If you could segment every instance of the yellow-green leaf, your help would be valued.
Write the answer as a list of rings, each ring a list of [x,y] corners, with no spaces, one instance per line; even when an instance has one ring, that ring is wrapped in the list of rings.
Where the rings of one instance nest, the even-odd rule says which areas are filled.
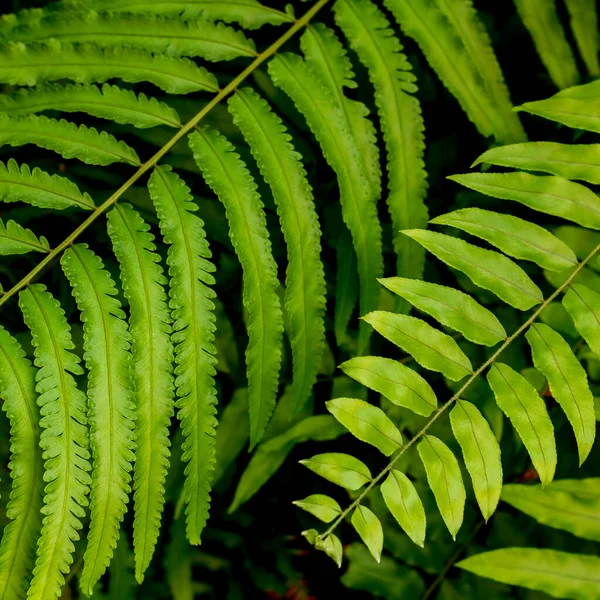
[[[426,515],[420,498],[413,484],[403,472],[392,469],[386,479],[381,485],[381,493],[388,508],[401,527],[416,545],[424,547],[426,528]]]
[[[595,437],[596,431],[593,396],[589,388],[586,372],[575,356],[569,345],[562,336],[545,324],[538,323],[532,325],[525,335],[532,350],[534,366],[547,378],[552,395],[561,406],[573,428],[578,446],[580,465],[585,459],[591,450]]]
[[[346,489],[353,490],[357,490],[371,480],[371,474],[367,466],[359,460],[347,454],[339,453],[324,453],[298,462],[324,478]]]
[[[340,506],[337,501],[328,496],[321,494],[314,494],[307,497],[302,500],[294,501],[293,504],[315,516],[323,522],[328,523],[334,520],[342,511]]]
[[[478,504],[486,521],[495,511],[499,500],[502,487],[502,469],[499,445],[488,423],[476,406],[469,402],[459,399],[450,414],[450,420],[453,433],[461,448],[466,466],[472,481],[473,487]]]
[[[373,512],[365,506],[360,505],[356,507],[351,518],[351,523],[361,538],[376,561],[380,562],[383,545],[383,532],[381,524],[379,520]]]
[[[494,363],[487,376],[488,382],[495,396],[497,404],[510,420],[521,438],[539,475],[543,485],[547,485],[553,480],[557,459],[553,425],[548,415],[545,404],[533,386],[521,375],[507,365],[500,363]]]
[[[428,483],[434,494],[438,508],[449,531],[454,539],[463,521],[466,494],[458,461],[450,449],[439,439],[430,435],[425,435],[418,446],[418,452],[426,471]]]
[[[410,354],[419,364],[428,369],[440,372],[453,381],[457,381],[472,373],[472,366],[470,361],[460,348],[454,339],[417,318],[383,311],[374,311],[362,318],[370,324],[384,337]]]

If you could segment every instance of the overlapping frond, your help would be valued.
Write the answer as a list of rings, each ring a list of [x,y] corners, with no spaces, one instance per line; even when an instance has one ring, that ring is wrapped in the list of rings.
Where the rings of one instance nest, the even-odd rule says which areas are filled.
[[[471,11],[467,0],[461,0],[459,9],[456,2],[448,4],[442,0],[385,0],[385,4],[405,33],[416,40],[429,62],[444,84],[456,98],[469,118],[484,137],[492,136],[502,143],[518,141],[524,137],[518,123],[508,109],[508,99],[485,32]]]
[[[394,233],[394,247],[398,257],[397,266],[397,275],[409,277],[421,277],[425,255],[419,246],[400,234],[400,230],[425,225],[427,218],[427,209],[424,202],[427,188],[426,174],[423,159],[424,143],[423,132],[424,126],[419,102],[413,94],[417,90],[410,63],[402,51],[402,45],[391,29],[386,17],[370,0],[338,0],[334,6],[336,20],[361,60],[367,67],[375,89],[375,99],[382,125],[382,129],[387,151],[388,192],[386,199],[392,220]]]
[[[139,166],[139,159],[135,151],[124,142],[118,140],[111,135],[104,131],[99,132],[94,128],[83,125],[78,126],[63,119],[58,120],[39,115],[15,116],[10,116],[0,113],[0,143],[15,146],[34,144],[54,151],[66,158],[76,158],[88,164],[101,165],[107,165],[116,162],[123,162]]]
[[[282,349],[283,319],[278,293],[277,267],[273,256],[262,203],[251,175],[229,141],[214,130],[203,129],[190,135],[188,139],[196,161],[206,181],[224,205],[230,229],[229,235],[243,270],[243,302],[249,314],[247,324],[249,340],[246,351],[251,447],[255,446],[261,439],[275,406]]]
[[[20,293],[19,302],[25,322],[31,332],[35,355],[35,364],[38,369],[36,377],[36,389],[41,416],[40,425],[42,429],[40,444],[43,451],[45,489],[42,530],[38,542],[36,562],[27,598],[34,600],[52,600],[60,596],[64,578],[73,560],[74,541],[78,539],[88,501],[87,497],[91,481],[88,445],[87,410],[85,394],[78,388],[74,377],[83,373],[79,357],[72,352],[74,346],[64,312],[57,301],[42,284],[33,284]]]
[[[4,529],[0,543],[0,599],[7,600],[26,598],[28,583],[35,560],[36,544],[41,528],[42,516],[41,511],[44,485],[42,452],[39,446],[41,432],[35,385],[36,372],[17,340],[0,326],[0,395],[3,400],[2,407],[10,421],[11,455],[9,465],[12,481],[12,488],[7,508],[7,516],[10,520]]]
[[[115,253],[120,263],[124,294],[130,305],[129,328],[131,332],[136,405],[135,435],[137,448],[134,475],[134,548],[137,579],[140,583],[152,557],[158,536],[164,501],[164,487],[169,461],[169,427],[174,405],[172,366],[173,352],[171,337],[171,319],[165,289],[167,281],[162,269],[153,236],[144,220],[129,204],[119,204],[108,214],[108,229]]]
[[[444,263],[462,272],[476,288],[488,290],[503,302],[520,310],[534,310],[509,336],[494,314],[472,297],[450,287],[397,277],[380,280],[387,288],[442,325],[459,332],[465,337],[459,346],[455,339],[420,318],[376,310],[362,318],[424,369],[442,374],[447,380],[462,382],[450,388],[456,391],[430,418],[409,442],[396,448],[387,467],[374,478],[361,462],[349,455],[321,455],[302,463],[328,480],[343,486],[358,472],[366,474],[352,489],[365,488],[346,510],[340,511],[324,534],[308,536],[320,550],[332,545],[327,540],[341,520],[357,511],[370,491],[388,474],[380,489],[391,513],[413,541],[421,545],[424,535],[415,530],[415,522],[425,529],[424,509],[402,473],[394,468],[402,456],[415,444],[444,522],[454,538],[462,525],[466,492],[457,458],[445,442],[429,434],[429,427],[450,408],[451,431],[460,446],[476,499],[485,520],[495,512],[503,485],[499,443],[481,409],[465,398],[475,380],[484,373],[496,403],[519,434],[544,487],[552,482],[556,470],[557,450],[553,425],[545,400],[527,376],[502,361],[502,353],[517,340],[528,345],[537,374],[572,426],[581,464],[589,454],[597,435],[594,401],[587,374],[570,342],[546,322],[543,312],[564,294],[563,305],[571,319],[569,326],[593,352],[600,352],[596,337],[600,334],[600,293],[585,284],[595,286],[592,272],[584,269],[600,252],[600,243],[588,243],[584,254],[578,253],[550,230],[513,215],[468,207],[431,220],[432,225],[459,229],[486,242],[495,250],[480,247],[446,233],[423,230],[403,231]],[[543,214],[578,223],[590,229],[600,229],[600,200],[589,188],[556,175],[544,176],[520,172],[496,173],[463,174],[449,178],[488,196],[515,201]],[[375,357],[359,357],[342,364],[343,372],[397,404],[422,415],[430,415],[438,403],[432,388],[413,370],[397,361]],[[562,157],[581,157],[570,146],[548,146],[538,157],[535,144],[518,144],[488,151],[475,162],[527,167],[564,174],[573,171],[579,178],[593,179],[593,166],[563,164]],[[376,408],[363,400],[346,398],[329,402],[328,409],[355,437],[378,447],[386,456],[391,454],[380,442],[383,433],[389,441],[400,435],[391,422],[384,423]],[[353,517],[351,522],[377,561],[380,553],[380,523],[373,521],[368,528]],[[513,257],[540,266],[556,290],[546,298]],[[495,348],[481,365],[474,368],[465,351],[469,343]],[[411,495],[410,507],[400,500]],[[343,401],[344,415],[336,408]],[[327,462],[327,469],[313,467]],[[583,145],[584,154],[593,150]],[[342,557],[333,553],[336,563]]]
[[[520,16],[532,38],[538,53],[552,80],[559,89],[567,88],[576,85],[579,79],[579,75],[574,56],[557,13],[556,0],[515,0],[515,5]]]
[[[300,407],[309,395],[315,380],[324,346],[325,279],[320,256],[320,230],[311,189],[299,155],[291,144],[291,138],[280,120],[270,109],[268,104],[248,87],[239,91],[228,103],[236,124],[242,131],[248,142],[264,178],[270,186],[276,203],[288,250],[288,263],[285,293],[285,307],[290,319],[292,353],[294,362],[293,369],[293,391],[295,407]]]
[[[15,85],[33,86],[37,84],[66,79],[82,83],[100,83],[114,78],[118,78],[130,83],[149,82],[167,92],[175,94],[185,94],[198,91],[218,91],[217,79],[203,67],[197,65],[189,59],[174,57],[164,54],[152,54],[144,50],[118,46],[105,48],[91,43],[72,44],[52,41],[27,44],[15,42],[9,42],[0,46],[0,82]]]
[[[288,94],[304,116],[317,139],[327,160],[336,171],[344,220],[351,233],[358,260],[358,270],[360,282],[360,309],[363,314],[378,307],[379,292],[374,278],[381,276],[383,269],[381,238],[381,227],[366,174],[362,168],[356,168],[362,164],[356,140],[348,126],[342,110],[330,91],[306,62],[299,56],[289,53],[282,53],[269,62],[269,72],[274,82]],[[362,324],[359,336],[359,346],[363,351],[368,344],[369,330]]]
[[[37,113],[51,110],[65,112],[83,112],[93,116],[110,120],[123,124],[130,124],[136,127],[143,128],[165,125],[172,127],[180,127],[181,123],[177,112],[165,103],[141,93],[136,95],[133,91],[124,89],[105,83],[101,88],[94,85],[76,84],[48,84],[29,89],[20,89],[11,94],[0,96],[0,111],[12,115]]]
[[[211,255],[202,220],[194,214],[197,208],[185,183],[168,167],[160,167],[155,169],[150,179],[149,190],[157,212],[162,235],[169,248],[167,258],[169,269],[169,305],[173,322],[173,340],[175,355],[175,383],[177,398],[176,406],[184,437],[182,460],[186,463],[185,472],[184,495],[186,506],[187,537],[192,544],[200,544],[200,535],[208,517],[211,483],[215,460],[216,395],[214,380],[216,362],[214,340],[215,321],[212,286],[215,280],[211,274],[216,269],[210,261]]]
[[[241,56],[255,56],[254,45],[243,33],[223,24],[205,20],[196,20],[185,21],[180,18],[170,18],[122,13],[99,13],[91,10],[90,12],[66,12],[50,13],[38,20],[28,19],[26,23],[5,32],[3,38],[9,41],[26,43],[46,41],[51,38],[68,42],[91,42],[107,46],[125,45],[155,53],[164,53],[171,56],[201,57],[213,61],[229,60]]]
[[[90,499],[91,519],[80,584],[85,594],[91,597],[95,585],[108,566],[118,539],[119,527],[125,512],[128,499],[135,445],[133,431],[134,409],[131,366],[130,336],[114,283],[99,257],[84,244],[77,244],[66,250],[61,259],[61,265],[71,285],[83,321],[84,347],[84,359],[88,372],[88,417],[92,458],[92,478]]]

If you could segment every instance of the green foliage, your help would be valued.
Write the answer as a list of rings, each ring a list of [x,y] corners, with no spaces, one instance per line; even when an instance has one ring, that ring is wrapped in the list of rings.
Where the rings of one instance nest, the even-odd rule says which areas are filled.
[[[10,0],[0,20],[0,201],[6,202],[0,223],[0,396],[6,419],[0,417],[0,599],[119,598],[255,597],[339,597],[345,587],[388,598],[508,597],[509,588],[468,573],[573,598],[596,598],[600,584],[587,572],[597,568],[597,457],[594,445],[600,394],[600,234],[600,202],[591,184],[598,184],[598,82],[562,89],[579,80],[579,67],[598,76],[598,15],[592,2],[527,2],[476,9],[469,0],[291,0],[289,7],[255,0],[61,0],[45,3]],[[509,93],[497,56],[507,58],[507,22],[528,70]],[[340,567],[347,556],[350,568],[340,578],[319,566],[320,554],[300,549],[302,538],[280,534],[296,530]],[[343,545],[335,530],[345,519],[365,545]],[[540,74],[526,29],[560,93]],[[464,170],[479,149],[478,172],[445,177]],[[577,467],[584,479],[552,481]],[[509,95],[530,100],[514,111]],[[532,136],[554,140],[528,142],[521,117]],[[316,474],[325,479],[324,489],[312,490]],[[585,539],[574,547],[564,531]],[[505,511],[500,499],[525,513]]]

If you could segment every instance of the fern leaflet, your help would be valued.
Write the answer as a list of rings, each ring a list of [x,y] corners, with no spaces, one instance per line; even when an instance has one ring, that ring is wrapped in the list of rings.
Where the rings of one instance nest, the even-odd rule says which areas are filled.
[[[46,253],[50,250],[49,244],[45,237],[41,236],[39,238],[30,230],[24,228],[14,221],[10,220],[5,225],[0,219],[0,255],[22,254],[34,251]]]
[[[187,536],[191,544],[200,544],[200,534],[206,523],[210,501],[209,492],[215,462],[216,392],[214,386],[215,363],[213,291],[210,286],[215,282],[211,274],[215,269],[210,260],[211,256],[202,221],[193,213],[197,210],[186,184],[168,167],[156,167],[149,181],[149,190],[156,209],[163,238],[169,246],[167,258],[170,279],[169,304],[172,312],[175,355],[175,385],[178,398],[176,405],[185,440],[183,444],[183,461],[187,463],[185,469],[184,497],[186,504]]]
[[[250,446],[254,447],[261,439],[275,406],[279,371],[281,363],[283,320],[278,294],[277,267],[273,257],[262,204],[254,180],[228,140],[214,130],[204,129],[189,135],[189,140],[196,161],[206,181],[224,205],[230,228],[230,237],[243,269],[243,302],[249,313],[248,326],[249,343],[246,352],[250,424]]]
[[[71,351],[74,347],[64,313],[59,304],[43,285],[35,284],[20,293],[19,302],[26,324],[31,331],[35,353],[35,364],[39,370],[36,377],[42,429],[40,445],[43,450],[45,491],[42,530],[38,540],[37,557],[28,596],[29,600],[51,600],[59,597],[64,580],[63,574],[68,573],[74,549],[73,541],[78,539],[90,484],[87,419],[85,394],[78,389],[73,375],[83,374],[79,358]]]
[[[0,111],[13,115],[36,113],[51,110],[59,110],[63,112],[83,112],[96,117],[107,119],[123,124],[130,124],[136,127],[143,128],[165,125],[172,127],[180,127],[181,123],[177,112],[168,105],[153,98],[149,98],[142,93],[136,95],[133,91],[106,84],[100,88],[94,85],[76,84],[61,85],[57,84],[38,86],[32,90],[20,89],[9,95],[0,96]]]
[[[0,199],[4,202],[13,202],[22,201],[37,207],[58,210],[73,206],[87,210],[91,210],[95,208],[93,201],[87,192],[82,193],[75,184],[65,178],[47,173],[36,167],[32,170],[26,165],[19,166],[14,159],[10,159],[6,165],[0,162]]]
[[[299,155],[293,148],[290,137],[281,121],[270,109],[268,104],[249,88],[244,88],[229,100],[229,106],[235,123],[242,131],[248,142],[264,178],[271,187],[278,210],[288,250],[288,263],[285,294],[285,307],[290,319],[291,343],[293,358],[293,387],[294,407],[299,408],[308,397],[315,380],[325,341],[325,329],[323,319],[325,304],[325,282],[323,268],[320,258],[320,229],[310,186]]]
[[[10,116],[0,113],[0,143],[16,146],[32,143],[44,148],[52,150],[67,158],[76,158],[88,164],[107,165],[116,162],[125,162],[136,166],[140,164],[139,159],[135,151],[122,141],[117,140],[105,131],[99,132],[95,129],[61,120],[50,119],[44,116],[33,115],[23,116]]]
[[[171,339],[171,319],[164,287],[167,282],[148,226],[136,211],[126,204],[118,204],[108,215],[108,229],[115,253],[120,263],[124,294],[130,305],[130,326],[134,364],[136,407],[136,443],[137,447],[134,477],[134,547],[137,579],[140,584],[152,557],[158,536],[161,516],[164,503],[164,484],[169,463],[169,427],[173,409],[173,381],[172,372],[173,350]]]
[[[44,485],[42,453],[39,446],[40,440],[39,409],[36,403],[35,379],[36,372],[16,339],[0,326],[0,393],[3,399],[3,409],[10,421],[11,455],[9,466],[13,483],[6,514],[11,521],[5,526],[0,544],[0,600],[23,599],[26,594],[30,576],[35,560],[35,549],[41,526],[41,511]]]
[[[10,41],[27,43],[45,41],[51,38],[69,42],[91,42],[109,46],[117,46],[124,45],[156,53],[164,53],[171,56],[201,57],[213,61],[229,60],[241,56],[252,56],[256,54],[254,44],[240,32],[223,24],[202,20],[185,21],[178,18],[173,19],[151,16],[114,13],[99,13],[91,11],[87,13],[76,12],[70,13],[51,13],[47,16],[38,20],[32,20],[7,32],[4,37]]]
[[[119,526],[126,511],[135,446],[133,432],[134,407],[131,380],[130,336],[119,301],[115,297],[118,291],[99,257],[83,244],[77,244],[66,250],[61,259],[62,267],[71,284],[74,297],[81,312],[84,335],[84,360],[89,373],[88,382],[88,415],[92,456],[91,521],[80,584],[85,594],[91,596],[95,585],[108,566],[117,542]]]
[[[167,92],[175,94],[185,94],[197,91],[218,91],[216,78],[204,68],[198,66],[189,59],[173,57],[163,54],[154,55],[144,50],[125,47],[115,47],[105,48],[89,43],[76,44],[60,43],[54,40],[49,42],[26,44],[9,42],[0,47],[0,82],[16,85],[32,86],[37,84],[63,79],[67,79],[82,83],[100,83],[109,79],[118,78],[130,83],[149,82]]]

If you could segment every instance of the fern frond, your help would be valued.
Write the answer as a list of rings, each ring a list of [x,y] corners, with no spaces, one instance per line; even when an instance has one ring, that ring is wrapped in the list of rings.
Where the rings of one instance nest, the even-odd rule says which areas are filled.
[[[59,598],[65,575],[73,559],[74,541],[78,540],[90,485],[87,419],[85,394],[79,389],[73,376],[83,374],[79,357],[72,352],[74,346],[64,312],[57,301],[42,284],[33,284],[19,294],[19,303],[26,324],[31,331],[35,355],[35,364],[38,368],[36,390],[39,395],[37,402],[40,408],[42,431],[40,445],[43,451],[45,488],[44,506],[41,511],[44,516],[41,534],[38,540],[37,557],[28,596],[29,600],[50,600]]]
[[[514,0],[517,10],[525,26],[528,30],[532,38],[537,51],[552,80],[559,89],[567,88],[575,85],[579,79],[579,75],[575,59],[556,11],[556,5],[555,0]]]
[[[81,193],[75,184],[68,179],[45,172],[36,167],[32,170],[25,164],[20,167],[14,159],[10,159],[6,165],[0,161],[0,200],[4,202],[13,202],[22,201],[37,207],[58,210],[74,206],[87,210],[91,210],[95,208],[94,202],[87,192]]]
[[[50,247],[46,238],[42,236],[39,238],[30,230],[23,227],[14,221],[10,220],[5,225],[0,219],[0,255],[24,254],[33,251],[41,252],[45,253],[50,251]]]
[[[98,11],[124,11],[136,13],[142,13],[176,15],[183,13],[185,17],[194,18],[201,17],[211,21],[219,20],[227,22],[236,22],[246,29],[254,29],[259,28],[266,24],[277,25],[285,23],[290,23],[294,20],[291,15],[261,4],[256,0],[168,0],[157,3],[153,0],[88,0],[91,8]],[[69,0],[64,3],[68,6]]]
[[[501,144],[525,141],[527,137],[518,117],[512,110],[513,108],[503,74],[493,49],[490,38],[484,25],[473,6],[472,0],[437,0],[438,5],[460,38],[481,81],[495,108],[494,116],[496,123],[496,132],[502,132],[502,136],[496,136]]]
[[[66,250],[61,259],[62,268],[70,282],[83,321],[84,359],[88,372],[88,418],[90,429],[90,441],[93,463],[90,503],[91,507],[90,527],[80,584],[84,594],[91,596],[96,583],[106,570],[117,542],[120,524],[126,511],[135,445],[133,431],[134,410],[130,346],[130,336],[114,282],[99,257],[84,244],[75,244]]]
[[[410,63],[402,51],[402,46],[392,30],[384,14],[369,0],[338,0],[334,6],[336,21],[347,37],[352,47],[366,66],[375,89],[375,100],[381,121],[384,140],[386,144],[389,194],[386,199],[392,219],[394,247],[398,258],[397,263],[397,275],[419,278],[424,268],[425,253],[418,245],[399,233],[403,229],[425,226],[428,214],[424,201],[427,189],[425,166],[423,161],[424,143],[423,131],[424,127],[419,101],[411,94],[417,90]]]
[[[384,0],[386,5],[406,35],[416,40],[431,65],[444,84],[456,98],[468,117],[485,137],[494,136],[499,142],[511,142],[510,132],[506,131],[503,121],[498,118],[499,113],[493,100],[486,89],[470,54],[445,12],[438,7],[437,0]]]
[[[150,229],[138,213],[128,204],[118,204],[108,215],[108,230],[115,253],[120,263],[124,294],[130,305],[130,329],[132,337],[136,402],[135,436],[137,448],[134,475],[134,519],[133,534],[137,582],[141,582],[152,557],[158,537],[165,492],[164,485],[169,464],[169,427],[174,408],[173,395],[171,320],[164,287],[167,283]]]
[[[361,163],[359,150],[339,106],[327,88],[321,84],[313,71],[299,56],[283,52],[269,62],[269,72],[276,85],[284,90],[304,116],[318,140],[327,161],[337,173],[343,218],[351,233],[357,256],[360,285],[360,312],[365,314],[378,306],[380,292],[377,288],[376,278],[382,275],[383,267],[381,236],[381,227],[363,169],[355,168]],[[370,333],[362,324],[359,335],[359,348],[363,351],[367,346]]]
[[[187,537],[192,544],[199,544],[201,532],[207,521],[210,502],[210,490],[215,461],[216,395],[214,380],[216,359],[214,341],[215,319],[212,299],[215,295],[210,286],[215,282],[211,273],[216,269],[210,261],[211,255],[202,220],[194,214],[197,208],[185,183],[168,167],[155,167],[149,182],[149,190],[159,218],[159,225],[165,241],[169,246],[167,258],[170,279],[169,304],[174,322],[172,339],[175,347],[175,385],[178,398],[176,405],[184,436],[182,460],[186,463],[185,471],[184,496],[186,504]]]
[[[56,84],[39,85],[32,89],[20,89],[9,95],[0,96],[0,112],[16,115],[35,113],[51,110],[66,112],[83,112],[93,116],[110,120],[123,124],[130,124],[139,128],[145,128],[166,125],[172,127],[180,127],[181,123],[177,112],[168,105],[142,93],[136,95],[133,91],[106,84],[100,88],[93,85],[77,84],[60,85]]]
[[[180,18],[170,18],[122,13],[99,13],[91,10],[90,12],[54,13],[38,20],[32,20],[5,33],[4,38],[9,41],[27,43],[45,41],[51,38],[68,42],[91,42],[107,46],[128,46],[152,52],[176,56],[200,57],[212,61],[221,61],[228,60],[241,56],[255,56],[256,52],[253,42],[247,39],[243,33],[223,24],[204,20],[185,21]]]
[[[149,82],[169,93],[182,94],[199,91],[218,92],[218,86],[215,76],[188,59],[174,57],[163,54],[152,54],[143,50],[125,47],[104,48],[90,43],[76,44],[61,43],[53,40],[46,43],[37,43],[27,44],[10,42],[0,47],[0,82],[15,85],[33,86],[37,84],[64,79],[75,81],[79,83],[100,83],[114,78],[118,78],[130,83]]]
[[[325,282],[323,266],[320,258],[321,248],[320,237],[321,233],[312,193],[300,156],[291,144],[291,138],[281,121],[270,108],[266,101],[261,98],[249,87],[238,91],[229,101],[229,108],[234,118],[234,122],[242,131],[256,160],[262,175],[271,188],[277,206],[283,232],[288,250],[288,266],[286,274],[285,307],[290,320],[290,340],[293,358],[293,375],[292,392],[295,409],[299,408],[308,397],[315,381],[325,342],[324,312],[325,308]]]
[[[2,407],[10,422],[10,458],[9,467],[13,482],[9,501],[5,512],[10,520],[4,529],[0,543],[0,600],[21,599],[25,597],[32,569],[34,565],[36,544],[42,524],[41,513],[44,486],[42,453],[39,446],[40,440],[39,410],[36,401],[35,380],[36,372],[16,339],[0,326],[0,395],[3,400]]]
[[[320,23],[308,25],[305,33],[300,38],[301,47],[307,63],[326,86],[342,111],[347,124],[360,151],[359,157],[371,189],[372,198],[376,202],[381,194],[381,171],[375,126],[368,118],[369,111],[363,103],[347,98],[344,93],[345,88],[357,88],[351,63],[343,46],[333,30]]]
[[[33,144],[56,152],[65,158],[76,158],[88,164],[107,165],[116,162],[125,162],[138,167],[140,162],[135,150],[104,131],[99,132],[94,128],[89,128],[84,125],[79,126],[63,119],[58,120],[39,115],[15,116],[10,116],[0,113],[0,144],[8,144],[12,146],[19,146],[27,144]]]
[[[598,28],[598,12],[594,0],[564,0],[570,16],[570,25],[581,56],[584,62],[590,77],[597,78],[600,76],[600,64],[598,58],[600,50],[600,34]]]
[[[250,446],[254,447],[261,439],[275,406],[282,349],[283,319],[278,293],[277,266],[273,257],[262,203],[254,181],[249,172],[232,145],[226,138],[213,130],[203,129],[189,135],[189,143],[197,163],[207,183],[224,205],[229,223],[231,240],[243,269],[243,302],[249,313],[248,330],[249,341],[246,353],[250,423]]]

